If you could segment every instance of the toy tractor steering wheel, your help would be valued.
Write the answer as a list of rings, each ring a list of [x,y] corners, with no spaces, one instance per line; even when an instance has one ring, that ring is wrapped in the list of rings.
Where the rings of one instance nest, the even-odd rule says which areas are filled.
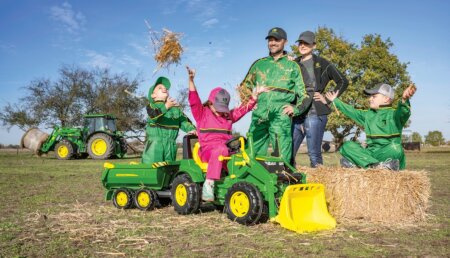
[[[241,136],[236,136],[232,138],[225,143],[229,150],[230,154],[233,154],[239,152],[241,145],[239,138],[242,137],[244,138],[244,143],[245,145],[247,141],[245,137]]]

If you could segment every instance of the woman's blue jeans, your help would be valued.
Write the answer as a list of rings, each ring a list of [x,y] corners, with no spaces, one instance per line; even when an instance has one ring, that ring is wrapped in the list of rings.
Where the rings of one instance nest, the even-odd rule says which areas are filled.
[[[306,137],[308,153],[310,160],[310,167],[316,167],[323,164],[322,153],[321,151],[322,147],[322,142],[325,129],[328,120],[327,115],[311,115],[313,116],[302,117],[294,119],[292,125],[293,149],[292,155],[291,164],[295,165],[295,157],[305,137]]]

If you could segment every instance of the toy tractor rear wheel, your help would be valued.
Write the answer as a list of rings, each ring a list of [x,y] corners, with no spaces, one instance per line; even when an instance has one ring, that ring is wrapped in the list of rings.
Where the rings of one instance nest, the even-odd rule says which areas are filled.
[[[172,203],[176,212],[183,215],[189,214],[197,212],[200,205],[200,186],[196,183],[194,183],[189,175],[185,174],[181,174],[176,177],[173,181],[171,189]]]
[[[229,219],[237,222],[244,225],[253,225],[258,223],[261,217],[265,211],[264,206],[263,198],[259,190],[253,185],[249,183],[241,182],[233,185],[228,191],[225,197],[225,211]]]
[[[145,189],[141,189],[136,192],[134,196],[134,203],[137,208],[144,211],[150,210],[154,210],[155,205],[158,201],[157,193],[153,190]]]
[[[74,148],[71,142],[66,140],[61,140],[63,141],[58,142],[55,147],[55,155],[57,159],[62,160],[66,160],[71,159],[74,155]]]
[[[111,157],[114,152],[115,145],[114,142],[113,138],[109,135],[104,133],[97,133],[90,138],[88,142],[87,148],[89,155],[92,159],[107,159]]]
[[[133,203],[133,194],[131,190],[124,188],[123,188],[115,190],[113,196],[113,203],[116,208],[121,209],[127,209],[132,207]]]

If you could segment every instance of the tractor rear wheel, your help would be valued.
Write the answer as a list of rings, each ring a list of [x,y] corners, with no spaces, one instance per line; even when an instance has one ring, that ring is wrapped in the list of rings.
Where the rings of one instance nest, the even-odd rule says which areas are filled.
[[[261,217],[265,211],[264,206],[264,202],[261,194],[259,190],[253,185],[249,183],[241,182],[233,185],[228,191],[225,197],[225,211],[229,219],[237,222],[244,225],[253,225],[259,222]]]
[[[97,133],[90,138],[88,142],[87,148],[89,155],[92,159],[107,159],[111,157],[114,153],[114,150],[115,146],[114,141],[110,135],[103,133]]]
[[[183,215],[189,214],[197,212],[200,205],[200,186],[196,183],[193,182],[189,175],[185,174],[181,174],[176,177],[173,181],[171,189],[172,203],[176,212]]]
[[[125,188],[121,188],[114,191],[113,198],[113,203],[116,208],[121,209],[127,209],[132,207],[133,203],[133,192],[130,190]]]
[[[74,148],[71,142],[67,140],[63,140],[59,142],[58,142],[55,147],[55,155],[57,159],[62,160],[66,160],[71,159],[74,155]]]
[[[134,203],[137,208],[144,211],[150,210],[154,209],[156,202],[157,204],[158,198],[156,192],[153,190],[145,189],[141,189],[136,192],[134,196]]]

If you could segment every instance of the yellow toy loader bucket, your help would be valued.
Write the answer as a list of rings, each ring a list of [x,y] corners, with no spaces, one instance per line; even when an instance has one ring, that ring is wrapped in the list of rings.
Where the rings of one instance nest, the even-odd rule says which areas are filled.
[[[296,185],[291,185],[287,187],[282,197],[278,214],[275,218],[275,221],[279,223],[284,228],[295,231],[299,233],[308,232],[331,229],[335,228],[336,224],[336,220],[328,213],[325,197],[324,186],[321,184],[300,184]]]

